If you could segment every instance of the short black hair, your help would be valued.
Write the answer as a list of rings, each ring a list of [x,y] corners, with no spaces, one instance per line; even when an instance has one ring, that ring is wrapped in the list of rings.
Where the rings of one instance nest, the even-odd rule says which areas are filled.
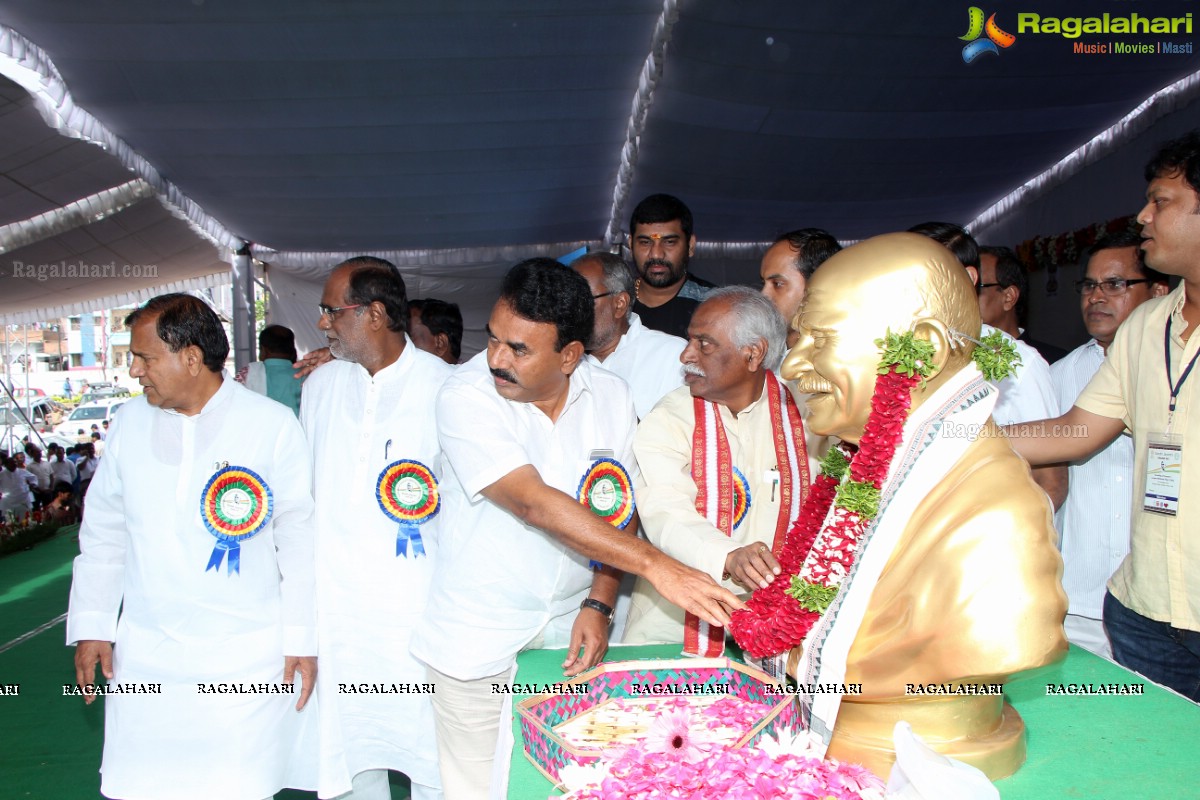
[[[645,224],[668,223],[679,219],[685,239],[690,240],[693,233],[693,218],[689,208],[680,200],[672,195],[659,193],[651,195],[643,199],[634,209],[631,215],[629,234],[633,236],[638,225]]]
[[[124,319],[127,329],[148,318],[157,317],[156,333],[172,352],[178,352],[186,347],[195,346],[201,350],[204,364],[211,372],[221,373],[229,352],[229,341],[219,318],[208,304],[193,295],[181,293],[171,293],[154,297],[143,306],[135,310]]]
[[[1163,143],[1145,167],[1144,174],[1145,179],[1148,183],[1159,177],[1181,176],[1193,191],[1200,192],[1200,130],[1193,130],[1181,137]]]
[[[509,305],[516,314],[533,322],[554,324],[557,332],[556,352],[575,340],[585,345],[589,341],[594,325],[594,303],[587,280],[570,268],[551,258],[533,258],[518,263],[506,275],[500,288],[500,299]]]
[[[298,358],[293,330],[281,325],[271,325],[264,328],[259,335],[259,341],[260,351],[278,354],[294,363]]]
[[[1129,230],[1100,236],[1088,249],[1084,261],[1084,270],[1086,274],[1086,264],[1094,255],[1103,250],[1133,248],[1136,255],[1136,265],[1140,275],[1154,283],[1169,285],[1169,279],[1167,275],[1147,266],[1144,260],[1144,254],[1141,249],[1142,238],[1139,234]]]
[[[827,231],[817,228],[804,228],[781,234],[774,240],[773,245],[786,241],[796,255],[793,265],[807,281],[819,265],[843,248],[834,236]]]
[[[1027,296],[1029,289],[1028,276],[1026,270],[1014,251],[1008,247],[996,246],[980,246],[979,251],[996,257],[996,276],[995,281],[1003,288],[1014,286],[1018,289],[1018,299],[1014,309],[1018,319],[1024,321],[1027,307]]]
[[[464,328],[461,310],[457,304],[434,298],[409,300],[409,312],[416,310],[423,325],[428,328],[433,335],[446,334],[452,357],[456,362],[461,357],[461,342]]]
[[[948,222],[930,221],[910,227],[909,232],[921,234],[938,242],[949,249],[964,267],[974,267],[977,271],[980,266],[978,245],[975,239],[961,226]]]
[[[406,331],[408,318],[406,285],[397,267],[385,259],[364,255],[348,259],[334,268],[351,267],[346,297],[348,304],[365,306],[377,301],[382,304],[388,317],[388,327],[390,331],[402,333]]]

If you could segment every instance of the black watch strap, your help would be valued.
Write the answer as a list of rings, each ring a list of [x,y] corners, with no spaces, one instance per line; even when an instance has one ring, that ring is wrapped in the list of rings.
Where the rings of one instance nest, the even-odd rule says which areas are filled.
[[[612,607],[598,600],[589,597],[583,600],[580,605],[580,609],[590,608],[599,612],[605,616],[611,625],[615,616],[615,609]]]

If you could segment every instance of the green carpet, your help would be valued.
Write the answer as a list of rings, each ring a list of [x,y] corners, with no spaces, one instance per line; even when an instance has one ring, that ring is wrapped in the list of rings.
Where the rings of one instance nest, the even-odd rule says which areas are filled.
[[[99,770],[103,741],[103,700],[86,707],[80,697],[62,697],[62,685],[74,683],[73,649],[65,646],[65,625],[61,621],[0,653],[0,686],[19,686],[19,695],[0,694],[0,774],[3,800],[30,798],[36,800],[99,800]],[[78,554],[77,527],[73,526],[30,550],[0,559],[0,647],[66,613],[73,557]],[[391,774],[393,800],[409,797],[406,778]],[[287,790],[277,795],[277,800],[314,800],[315,793]]]
[[[65,612],[71,577],[71,561],[78,552],[78,525],[61,529],[56,536],[37,545],[32,549],[0,558],[0,646]]]

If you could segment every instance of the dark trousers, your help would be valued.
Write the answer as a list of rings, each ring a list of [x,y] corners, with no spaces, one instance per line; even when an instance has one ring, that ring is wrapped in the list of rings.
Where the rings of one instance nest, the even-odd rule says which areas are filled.
[[[1195,702],[1200,702],[1200,632],[1174,628],[1170,624],[1149,619],[1127,608],[1110,594],[1106,593],[1103,606],[1104,625],[1112,646],[1114,658],[1119,664],[1179,693]]]

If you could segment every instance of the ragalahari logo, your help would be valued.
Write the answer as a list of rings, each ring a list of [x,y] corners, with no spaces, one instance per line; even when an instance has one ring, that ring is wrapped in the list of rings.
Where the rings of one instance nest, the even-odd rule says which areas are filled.
[[[970,42],[963,49],[962,56],[965,63],[970,63],[976,58],[985,53],[999,54],[999,48],[1008,48],[1015,42],[1016,37],[1000,28],[996,23],[994,13],[985,19],[983,9],[973,6],[968,9],[969,28],[966,34],[960,37],[960,40]],[[979,38],[985,34],[987,38]]]

